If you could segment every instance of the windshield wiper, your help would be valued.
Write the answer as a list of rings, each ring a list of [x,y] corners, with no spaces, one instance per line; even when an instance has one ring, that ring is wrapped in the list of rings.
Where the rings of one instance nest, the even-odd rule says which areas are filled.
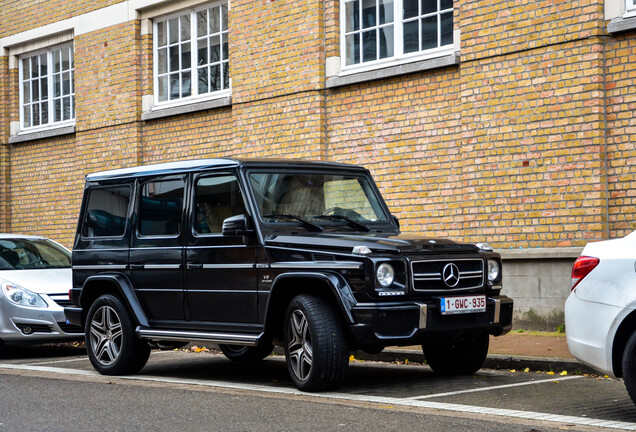
[[[357,228],[363,231],[368,232],[370,231],[370,228],[362,224],[357,222],[350,218],[346,216],[340,215],[318,215],[316,216],[312,216],[316,219],[323,219],[332,220],[336,219],[339,220],[343,220],[347,222],[352,226]]]
[[[270,214],[262,216],[265,218],[278,218],[283,217],[301,222],[303,226],[310,229],[314,231],[320,232],[324,231],[322,227],[316,224],[314,224],[298,216],[290,214],[284,213],[282,214]]]

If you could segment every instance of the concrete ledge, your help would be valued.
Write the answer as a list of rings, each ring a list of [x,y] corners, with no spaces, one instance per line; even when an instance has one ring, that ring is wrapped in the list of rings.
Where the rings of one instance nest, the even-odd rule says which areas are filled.
[[[75,133],[75,126],[66,126],[68,127],[54,128],[56,129],[44,130],[39,132],[27,133],[11,136],[8,141],[8,144],[16,144],[36,140],[50,138]]]
[[[546,259],[575,259],[579,257],[583,250],[583,247],[561,247],[559,248],[547,248],[525,249],[499,249],[495,251],[500,253],[503,260],[523,260]]]
[[[636,30],[636,17],[631,18],[626,18],[628,19],[620,18],[616,18],[611,20],[607,25],[607,30],[609,34],[622,32],[632,30]]]
[[[231,96],[226,97],[213,100],[194,103],[175,107],[154,109],[154,110],[143,113],[141,117],[142,121],[147,121],[189,113],[223,107],[231,106]]]
[[[459,53],[456,52],[450,55],[397,66],[389,67],[366,72],[355,73],[350,75],[331,77],[326,80],[326,88],[334,88],[364,82],[382,79],[407,74],[420,72],[432,69],[451,66],[459,64]]]

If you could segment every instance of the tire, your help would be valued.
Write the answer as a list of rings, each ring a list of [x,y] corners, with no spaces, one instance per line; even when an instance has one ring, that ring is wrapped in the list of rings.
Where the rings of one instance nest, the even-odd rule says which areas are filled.
[[[628,340],[622,358],[622,373],[625,386],[630,397],[636,405],[636,332],[634,332]]]
[[[325,300],[312,295],[303,294],[293,298],[288,307],[285,315],[284,330],[284,337],[286,364],[291,378],[298,389],[309,392],[335,389],[341,385],[345,378],[348,367],[348,344],[339,318]]]
[[[230,360],[237,362],[256,362],[262,360],[271,354],[273,347],[270,343],[263,346],[253,346],[227,345],[221,344],[219,346],[223,354]]]
[[[472,374],[479,370],[484,364],[488,352],[489,342],[489,336],[486,332],[477,334],[469,334],[457,339],[450,336],[446,339],[438,339],[433,342],[423,345],[423,352],[426,360],[435,373],[442,375],[465,375]]]
[[[102,375],[124,375],[138,372],[145,366],[150,354],[150,346],[137,338],[134,331],[135,327],[132,317],[124,303],[118,298],[109,294],[98,297],[90,307],[87,317],[85,327],[85,336],[87,352],[92,365]]]

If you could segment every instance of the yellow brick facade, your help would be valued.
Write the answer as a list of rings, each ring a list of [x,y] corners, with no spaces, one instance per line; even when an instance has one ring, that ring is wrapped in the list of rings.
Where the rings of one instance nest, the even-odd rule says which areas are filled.
[[[340,3],[336,0],[232,0],[229,15],[231,103],[224,106],[142,121],[143,101],[153,94],[153,36],[143,29],[147,11],[142,9],[123,22],[74,36],[76,111],[75,133],[10,144],[10,125],[19,121],[18,67],[10,61],[11,45],[0,56],[0,231],[38,233],[71,245],[85,174],[104,169],[202,157],[277,157],[318,159],[363,164],[372,171],[392,211],[400,218],[404,231],[414,231],[466,241],[487,241],[497,248],[578,247],[591,240],[620,237],[636,229],[636,152],[634,144],[636,132],[636,31],[608,35],[601,0],[573,2],[454,1],[454,27],[459,36],[459,64],[336,87],[326,87],[326,62],[340,55]],[[66,2],[29,0],[0,2],[0,39],[118,4],[116,0]],[[178,1],[163,3],[179,7]]]

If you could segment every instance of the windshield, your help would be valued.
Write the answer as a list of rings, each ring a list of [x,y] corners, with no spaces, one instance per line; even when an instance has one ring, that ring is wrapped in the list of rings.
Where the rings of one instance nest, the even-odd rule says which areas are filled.
[[[272,223],[282,222],[289,223],[299,219],[306,223],[324,225],[343,224],[357,230],[367,230],[365,226],[375,223],[387,223],[389,219],[376,195],[368,177],[364,176],[311,173],[257,173],[251,172],[249,178],[261,217],[265,222]]]
[[[71,257],[70,252],[53,242],[45,239],[0,239],[0,270],[44,269],[57,268],[70,268],[71,264]]]

